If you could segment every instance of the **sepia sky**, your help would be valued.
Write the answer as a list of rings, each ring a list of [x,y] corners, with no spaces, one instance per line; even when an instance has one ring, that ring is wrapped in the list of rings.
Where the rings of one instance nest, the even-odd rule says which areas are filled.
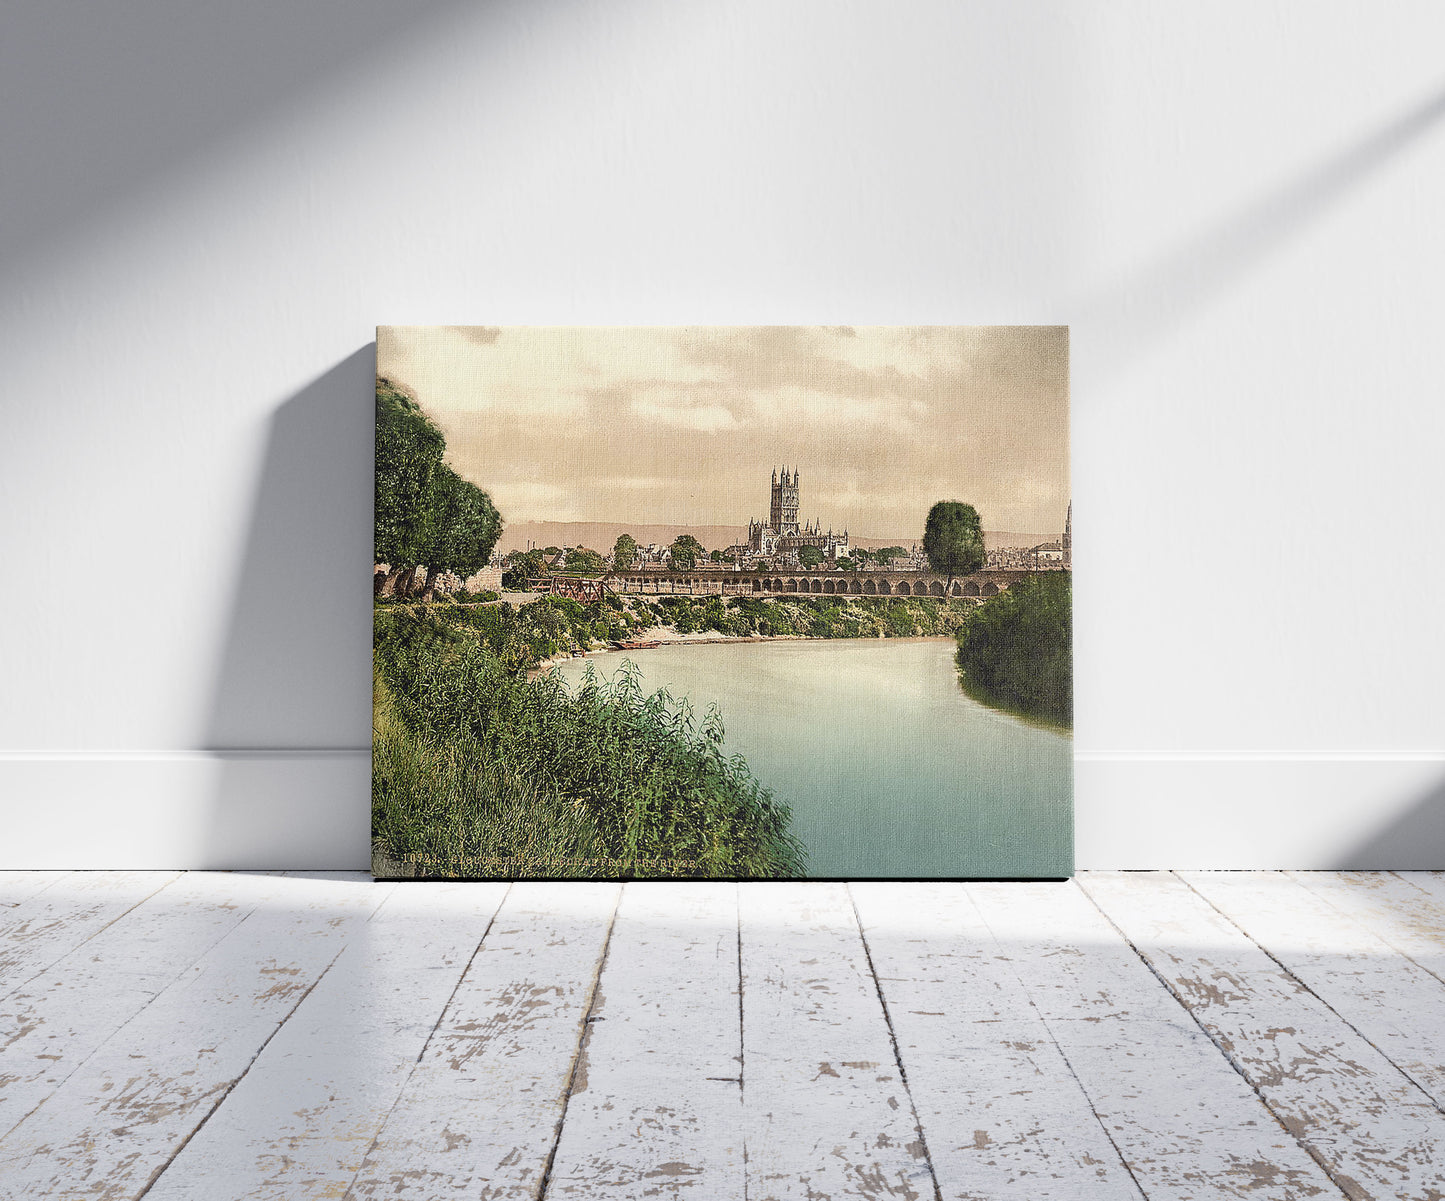
[[[447,458],[459,473],[488,491],[508,522],[592,520],[661,524],[738,524],[768,516],[770,470],[785,465],[801,469],[801,519],[860,537],[919,539],[928,508],[939,499],[965,500],[979,509],[985,529],[1059,532],[1068,506],[1068,336],[1066,327],[432,327],[381,327],[377,337],[378,373],[408,388],[447,435]]]

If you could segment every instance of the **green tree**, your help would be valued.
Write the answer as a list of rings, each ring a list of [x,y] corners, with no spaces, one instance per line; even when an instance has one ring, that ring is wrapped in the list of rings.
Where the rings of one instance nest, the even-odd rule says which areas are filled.
[[[554,557],[561,553],[562,548],[555,546],[550,546],[543,548],[543,553],[550,557]]]
[[[673,568],[677,570],[692,570],[699,556],[705,556],[706,550],[693,535],[685,534],[674,540],[670,547],[670,552]]]
[[[390,571],[374,580],[376,593],[396,584],[404,573],[412,573],[422,563],[431,531],[428,519],[430,491],[445,449],[444,435],[425,415],[415,400],[385,378],[378,378],[375,391],[376,403],[374,511],[374,561],[387,563]]]
[[[526,589],[531,579],[548,575],[545,553],[539,549],[526,552],[515,552],[511,555],[503,575],[503,588],[521,591]]]
[[[844,571],[856,571],[857,565],[853,559],[848,557],[841,557],[836,560],[836,564],[839,570]]]
[[[601,555],[597,552],[585,547],[577,547],[568,550],[565,560],[565,568],[567,572],[593,576],[602,575],[606,570],[606,565]]]
[[[885,566],[894,559],[901,558],[907,554],[906,548],[896,546],[891,546],[873,551],[872,556],[875,562]]]
[[[502,529],[502,518],[487,493],[458,475],[445,462],[436,469],[425,502],[427,535],[419,560],[428,570],[420,595],[429,600],[433,594],[437,577],[443,572],[451,572],[464,579],[486,565]]]
[[[927,516],[923,540],[924,552],[933,571],[947,575],[951,584],[953,576],[969,574],[980,569],[985,561],[984,542],[979,515],[972,505],[957,501],[940,501],[933,505]]]
[[[822,552],[819,548],[811,546],[804,546],[798,550],[799,565],[805,570],[813,570],[820,565],[824,557]]]
[[[638,545],[632,535],[625,533],[617,538],[613,552],[614,569],[621,571],[629,570],[637,561]]]

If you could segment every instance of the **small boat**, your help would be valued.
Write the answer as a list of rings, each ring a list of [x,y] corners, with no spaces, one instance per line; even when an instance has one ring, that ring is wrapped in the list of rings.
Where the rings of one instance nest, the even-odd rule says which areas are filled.
[[[621,650],[651,649],[663,645],[659,640],[619,640],[612,643],[615,648]]]

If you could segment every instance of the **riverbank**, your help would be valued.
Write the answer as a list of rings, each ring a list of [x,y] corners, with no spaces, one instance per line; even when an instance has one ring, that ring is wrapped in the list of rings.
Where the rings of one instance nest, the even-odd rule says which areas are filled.
[[[681,633],[671,626],[654,626],[637,631],[631,638],[636,641],[656,643],[658,647],[622,647],[609,644],[586,649],[561,652],[541,660],[536,669],[542,671],[578,659],[614,654],[625,655],[640,649],[659,649],[663,646],[826,640],[825,637],[791,634],[766,635],[724,634],[713,631]]]
[[[789,812],[736,756],[723,755],[720,723],[715,714],[696,715],[682,699],[644,693],[629,665],[595,687],[573,692],[540,664],[558,657],[559,646],[600,637],[617,625],[571,601],[549,598],[517,610],[505,605],[485,608],[377,606],[373,642],[373,855],[385,872],[408,876],[444,878],[755,878],[799,876],[805,853],[789,832]]]

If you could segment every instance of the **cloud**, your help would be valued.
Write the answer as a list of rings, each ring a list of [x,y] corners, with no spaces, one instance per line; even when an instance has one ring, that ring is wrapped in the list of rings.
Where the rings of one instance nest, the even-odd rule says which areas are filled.
[[[783,327],[503,328],[479,339],[476,327],[396,327],[378,332],[379,370],[412,389],[447,435],[452,464],[493,494],[507,518],[739,524],[767,512],[768,471],[785,462],[803,469],[803,516],[863,537],[918,537],[929,504],[952,496],[975,503],[989,528],[1060,529],[1069,491],[1067,331],[1059,327]]]

